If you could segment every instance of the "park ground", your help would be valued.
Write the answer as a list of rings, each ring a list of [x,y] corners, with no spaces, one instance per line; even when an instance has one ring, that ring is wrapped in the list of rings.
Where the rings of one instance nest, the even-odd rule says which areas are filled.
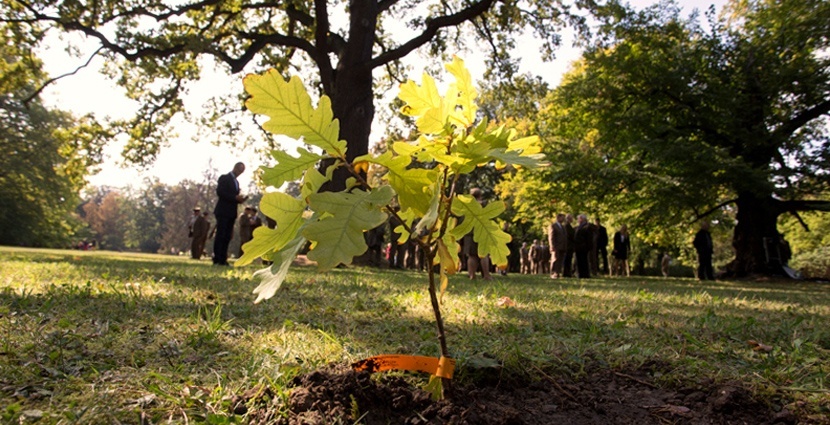
[[[551,280],[544,276],[509,275],[488,283],[453,275],[441,304],[450,352],[457,362],[450,397],[434,403],[424,390],[427,375],[406,372],[357,373],[349,364],[382,353],[438,356],[439,352],[425,273],[351,267],[320,274],[312,266],[296,265],[275,298],[254,305],[255,267],[224,268],[180,257],[120,253],[0,248],[0,417],[3,423],[136,423],[435,424],[448,423],[489,424],[709,424],[826,424],[830,422],[830,290],[828,283],[758,279],[701,283],[691,279],[643,277]]]

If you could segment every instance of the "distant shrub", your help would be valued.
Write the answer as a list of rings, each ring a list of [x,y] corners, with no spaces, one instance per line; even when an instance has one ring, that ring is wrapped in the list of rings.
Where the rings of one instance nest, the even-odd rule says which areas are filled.
[[[790,266],[795,269],[800,271],[805,278],[819,278],[830,279],[830,247],[829,246],[819,247],[811,251],[796,254],[790,262]]]

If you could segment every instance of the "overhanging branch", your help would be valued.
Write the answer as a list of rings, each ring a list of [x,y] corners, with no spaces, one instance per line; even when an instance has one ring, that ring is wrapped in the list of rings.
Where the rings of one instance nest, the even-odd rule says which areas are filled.
[[[482,0],[476,2],[456,13],[450,15],[442,16],[429,20],[426,27],[423,32],[397,48],[381,54],[372,60],[366,65],[370,68],[375,68],[383,65],[389,62],[403,58],[411,52],[432,40],[440,29],[444,28],[457,26],[466,21],[471,20],[485,13],[497,0]]]
[[[76,68],[74,71],[57,76],[58,77],[51,78],[45,82],[34,92],[23,100],[23,104],[28,108],[28,104],[34,99],[39,96],[46,87],[55,82],[63,78],[74,75],[79,71],[84,68],[88,66],[91,62],[105,47],[101,46],[94,52],[90,56],[86,62],[82,65]]]

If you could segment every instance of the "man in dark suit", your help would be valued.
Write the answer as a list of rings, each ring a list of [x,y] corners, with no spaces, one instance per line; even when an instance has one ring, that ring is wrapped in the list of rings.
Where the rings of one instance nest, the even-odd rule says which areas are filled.
[[[214,210],[214,214],[216,218],[216,232],[214,244],[214,254],[213,261],[214,265],[229,265],[227,261],[228,251],[228,247],[233,234],[233,228],[237,215],[238,205],[246,200],[247,196],[240,195],[240,189],[237,177],[245,171],[245,166],[242,162],[238,162],[230,173],[222,175],[218,180],[216,192],[218,196],[217,204]]]
[[[564,277],[573,277],[573,260],[575,252],[575,229],[572,224],[574,220],[572,213],[565,216],[565,226],[567,237],[567,248],[563,266],[564,268],[563,273]]]
[[[601,223],[599,218],[596,218],[595,223],[597,228],[596,239],[596,249],[598,260],[597,266],[600,260],[602,263],[602,274],[609,274],[608,256],[607,247],[609,240],[607,229]]]
[[[551,278],[560,278],[564,276],[564,265],[566,253],[568,249],[568,235],[564,225],[565,219],[565,214],[558,213],[555,220],[551,225],[548,234],[550,248],[552,252]]]
[[[709,222],[703,222],[700,229],[695,236],[693,243],[693,245],[697,252],[699,265],[698,270],[698,280],[714,280],[714,272],[712,264],[713,248],[713,244],[711,235],[709,231]]]
[[[580,278],[590,278],[590,269],[589,254],[593,246],[593,236],[589,221],[586,215],[580,214],[577,218],[578,225],[575,230],[574,243],[574,249],[576,261],[577,275]]]

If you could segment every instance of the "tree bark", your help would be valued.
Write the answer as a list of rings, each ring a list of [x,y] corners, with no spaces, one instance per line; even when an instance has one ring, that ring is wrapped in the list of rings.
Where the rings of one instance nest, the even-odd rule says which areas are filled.
[[[777,264],[772,264],[768,261],[767,248],[765,248],[765,240],[768,245],[774,241],[776,247],[780,236],[777,230],[777,219],[781,212],[781,203],[770,196],[760,196],[750,193],[740,193],[737,199],[737,224],[734,230],[733,239],[733,247],[735,251],[735,258],[727,267],[727,276],[742,277],[754,274],[776,274],[782,272]]]
[[[348,42],[338,56],[338,63],[332,79],[333,84],[329,95],[332,102],[332,112],[339,121],[340,127],[340,138],[348,142],[347,160],[351,161],[355,158],[368,153],[369,138],[374,115],[372,68],[369,64],[372,58],[372,50],[377,23],[378,6],[377,1],[351,1],[350,6],[350,28]],[[342,167],[336,170],[331,182],[325,186],[323,190],[338,191],[345,189],[346,178],[351,177],[348,170]]]

